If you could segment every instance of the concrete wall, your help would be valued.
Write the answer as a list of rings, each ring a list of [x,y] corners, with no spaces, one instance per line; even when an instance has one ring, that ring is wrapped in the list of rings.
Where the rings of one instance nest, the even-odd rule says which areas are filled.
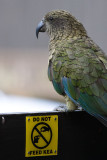
[[[0,0],[0,90],[1,90],[7,93],[36,97],[53,99],[62,101],[63,98],[55,92],[52,85],[49,81],[47,76],[48,56],[48,37],[45,33],[41,33],[37,41],[35,34],[35,29],[38,23],[47,12],[51,10],[58,9],[62,9],[67,10],[70,12],[78,19],[83,23],[89,34],[96,43],[99,44],[102,49],[107,53],[107,0]]]
[[[89,34],[92,38],[94,40],[100,45],[103,50],[107,52],[107,0],[55,0],[0,0],[0,47],[3,48],[35,48],[44,47],[46,48],[48,44],[48,37],[44,34],[40,35],[43,37],[37,41],[35,37],[35,29],[38,23],[42,18],[44,14],[51,10],[58,9],[62,9],[70,11],[77,18],[83,23]]]

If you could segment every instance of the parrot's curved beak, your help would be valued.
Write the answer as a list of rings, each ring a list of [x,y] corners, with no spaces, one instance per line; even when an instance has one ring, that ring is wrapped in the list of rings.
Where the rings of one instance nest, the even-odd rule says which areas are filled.
[[[36,36],[38,39],[39,32],[45,32],[46,30],[46,28],[44,22],[44,18],[38,25],[36,29]]]

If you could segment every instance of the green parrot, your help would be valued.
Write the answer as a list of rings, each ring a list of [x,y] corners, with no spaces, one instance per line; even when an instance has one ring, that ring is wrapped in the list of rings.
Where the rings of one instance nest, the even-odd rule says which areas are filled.
[[[76,110],[78,106],[81,106],[85,111],[94,116],[98,119],[107,127],[107,57],[104,52],[100,49],[98,45],[96,45],[88,35],[83,25],[74,17],[69,13],[65,11],[61,10],[56,10],[50,12],[46,14],[42,20],[38,25],[36,29],[36,35],[38,39],[39,32],[47,32],[50,38],[49,47],[49,56],[48,75],[49,79],[53,84],[54,88],[58,94],[64,96],[67,105],[67,109],[71,111]]]

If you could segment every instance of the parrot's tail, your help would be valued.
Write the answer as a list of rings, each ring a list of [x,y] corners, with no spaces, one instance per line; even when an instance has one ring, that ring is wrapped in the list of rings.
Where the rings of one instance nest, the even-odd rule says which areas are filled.
[[[103,125],[107,127],[107,117],[105,116],[104,116],[99,115],[95,116]]]

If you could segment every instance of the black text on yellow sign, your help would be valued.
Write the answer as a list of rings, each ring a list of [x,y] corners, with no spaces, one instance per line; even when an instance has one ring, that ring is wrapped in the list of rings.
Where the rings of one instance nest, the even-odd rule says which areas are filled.
[[[25,155],[26,157],[43,156],[57,155],[58,153],[58,115],[47,115],[43,116],[27,116],[26,119],[26,144]]]

